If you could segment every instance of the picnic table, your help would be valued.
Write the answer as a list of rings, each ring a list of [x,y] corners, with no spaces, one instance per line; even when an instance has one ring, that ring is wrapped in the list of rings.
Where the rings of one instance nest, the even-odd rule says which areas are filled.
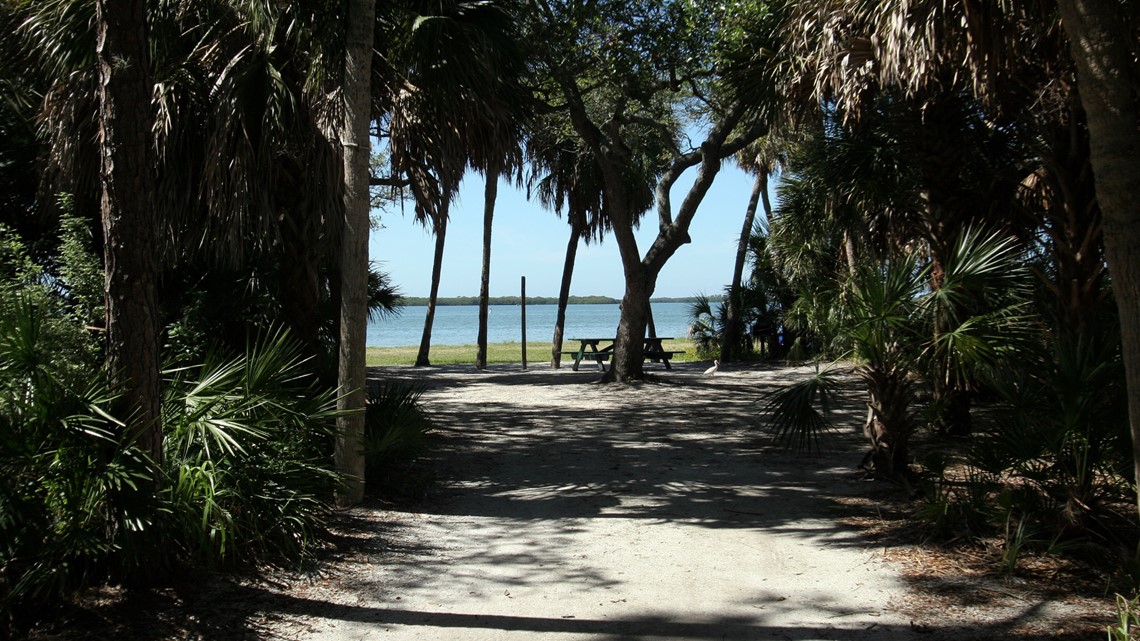
[[[582,360],[587,359],[596,362],[600,370],[605,371],[604,362],[612,358],[615,338],[569,338],[570,342],[579,341],[580,347],[576,350],[563,351],[562,354],[574,356],[573,370],[577,371]],[[663,348],[663,341],[674,339],[670,337],[645,337],[643,345],[643,354],[644,358],[653,362],[662,362],[666,369],[671,369],[670,359],[675,355],[685,353],[681,351],[668,351]]]

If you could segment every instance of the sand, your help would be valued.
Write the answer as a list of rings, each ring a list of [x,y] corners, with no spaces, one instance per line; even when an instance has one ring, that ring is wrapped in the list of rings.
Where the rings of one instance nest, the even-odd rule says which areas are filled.
[[[543,638],[571,641],[614,639],[903,639],[919,634],[907,618],[891,608],[906,591],[873,543],[837,518],[852,509],[843,501],[868,487],[855,469],[861,446],[857,433],[836,434],[831,451],[820,458],[798,458],[771,445],[756,425],[761,393],[811,373],[810,369],[752,365],[704,376],[705,364],[678,364],[669,372],[647,363],[658,380],[632,385],[599,385],[597,369],[497,366],[480,373],[468,367],[372,369],[371,377],[417,379],[429,386],[423,399],[439,433],[429,462],[438,477],[427,498],[406,509],[374,505],[354,510],[345,555],[320,578],[290,590],[294,601],[271,627],[275,637],[306,640],[403,639],[505,640]]]

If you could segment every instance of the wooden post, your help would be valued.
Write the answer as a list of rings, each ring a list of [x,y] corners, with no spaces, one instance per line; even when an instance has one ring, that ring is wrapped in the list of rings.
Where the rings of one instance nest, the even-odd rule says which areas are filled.
[[[526,328],[526,279],[524,275],[521,278],[521,295],[520,299],[521,309],[521,340],[522,368],[527,370],[527,360],[526,351],[527,347]]]

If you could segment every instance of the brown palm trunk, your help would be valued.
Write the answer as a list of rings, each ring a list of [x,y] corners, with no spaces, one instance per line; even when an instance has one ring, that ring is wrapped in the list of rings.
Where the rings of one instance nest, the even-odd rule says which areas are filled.
[[[291,332],[304,346],[308,355],[315,357],[319,356],[320,296],[319,254],[314,244],[316,234],[306,234],[299,221],[293,220],[282,226],[282,250],[280,258],[280,293],[282,314]],[[296,211],[285,214],[292,217],[303,215]]]
[[[761,194],[766,191],[768,175],[766,167],[760,167],[757,172],[752,191],[748,202],[737,249],[726,311],[726,321],[720,355],[721,362],[729,362],[736,358],[735,350],[741,341],[742,328],[739,319],[742,311],[741,286],[749,243]]]
[[[437,301],[440,281],[448,215],[448,206],[446,202],[441,205],[436,224],[435,245],[431,286],[423,331],[415,366],[420,367],[430,366],[430,349],[432,328]]]
[[[345,413],[338,418],[335,445],[335,466],[344,478],[344,486],[338,496],[338,503],[343,506],[355,505],[363,502],[365,467],[363,448],[365,424],[366,338],[367,312],[369,212],[370,114],[370,83],[372,63],[372,47],[375,0],[350,0],[347,6],[344,80],[342,89],[345,103],[344,122],[340,134],[344,153],[345,223],[341,239],[341,293],[338,371],[338,410]]]
[[[488,169],[486,179],[484,209],[483,248],[479,303],[476,365],[476,369],[485,369],[487,365],[488,318],[489,308],[489,285],[493,215],[497,196],[498,174],[497,170]]]
[[[570,238],[567,245],[562,276],[552,344],[552,367],[556,369],[560,367],[566,312],[578,245],[583,234],[579,226],[572,224]]]
[[[164,458],[160,409],[160,321],[157,304],[158,238],[154,171],[150,156],[151,97],[145,3],[141,0],[97,0],[98,37],[100,177],[102,186],[101,213],[104,236],[105,280],[104,285],[107,331],[107,364],[111,385],[122,393],[118,404],[129,434],[158,466]]]
[[[907,368],[882,364],[877,367],[865,366],[858,372],[868,391],[868,413],[864,428],[864,433],[871,447],[862,466],[877,477],[907,483],[911,474],[909,467],[909,440],[915,429],[916,423],[910,409],[914,399],[914,392]]]
[[[1080,95],[1087,117],[1090,145],[1090,155],[1104,226],[1105,250],[1119,312],[1136,478],[1140,478],[1140,208],[1134,199],[1140,188],[1140,94],[1135,83],[1134,61],[1138,46],[1128,30],[1131,22],[1116,15],[1121,9],[1114,3],[1085,0],[1058,0],[1063,24],[1077,68]]]

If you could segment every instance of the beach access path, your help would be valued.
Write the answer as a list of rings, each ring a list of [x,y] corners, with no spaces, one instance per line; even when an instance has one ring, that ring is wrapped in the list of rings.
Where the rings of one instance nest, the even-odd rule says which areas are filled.
[[[832,437],[830,450],[820,457],[800,458],[772,446],[756,426],[762,393],[810,375],[814,369],[755,364],[722,368],[715,376],[702,376],[706,363],[680,363],[654,380],[631,385],[599,385],[596,371],[498,365],[480,373],[469,367],[420,368],[398,367],[372,368],[370,378],[417,380],[428,386],[423,400],[438,432],[427,462],[436,480],[424,500],[405,506],[374,504],[350,511],[342,528],[340,550],[318,575],[292,585],[263,629],[270,637],[310,641],[433,639],[463,641],[542,639],[551,641],[777,639],[800,641],[984,638],[1010,629],[943,612],[930,613],[944,628],[917,622],[900,607],[908,591],[884,546],[843,519],[876,509],[862,497],[873,487],[855,469],[863,450],[857,429],[864,411],[856,398],[845,411],[847,428]]]

